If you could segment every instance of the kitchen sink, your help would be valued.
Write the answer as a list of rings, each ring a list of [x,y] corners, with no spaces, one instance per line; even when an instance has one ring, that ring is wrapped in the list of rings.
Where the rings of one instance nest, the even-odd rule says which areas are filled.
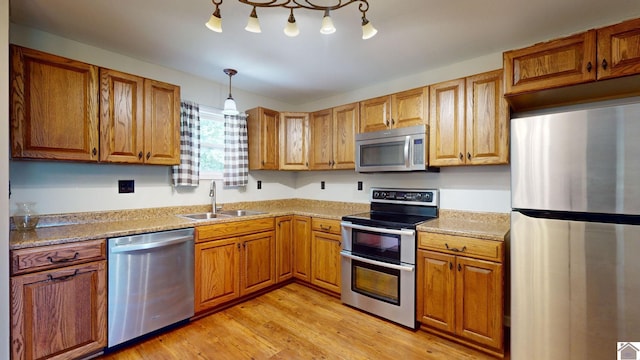
[[[245,216],[258,215],[265,214],[266,212],[251,210],[246,210],[243,209],[239,210],[224,210],[218,211],[218,214],[226,215],[234,217]]]
[[[212,220],[218,218],[229,218],[233,216],[231,215],[224,214],[218,213],[207,212],[205,213],[183,214],[179,215],[178,216],[192,220]]]
[[[266,212],[251,210],[245,210],[220,210],[215,213],[209,212],[204,213],[184,214],[178,215],[178,216],[192,220],[207,220],[222,219],[226,218],[247,216],[265,214]]]

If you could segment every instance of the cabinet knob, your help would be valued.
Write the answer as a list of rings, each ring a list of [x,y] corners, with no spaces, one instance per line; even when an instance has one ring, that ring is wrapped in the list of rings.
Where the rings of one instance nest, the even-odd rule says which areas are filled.
[[[452,270],[453,269],[453,265],[452,262],[449,262],[449,269]]]
[[[138,154],[138,159],[142,159],[143,155],[143,153],[141,150]]]
[[[392,117],[391,119],[391,124],[394,125],[395,125],[395,121]]]
[[[239,251],[241,247],[240,243],[237,243],[237,247]]]
[[[151,155],[151,153],[149,152],[147,152],[146,157],[147,160],[150,159]]]
[[[467,154],[467,159],[470,160],[471,160],[471,155],[469,151]]]
[[[608,63],[605,58],[604,60],[603,58],[602,63],[602,68],[606,70],[608,66]]]
[[[592,63],[590,62],[588,62],[586,68],[588,72],[591,72],[592,68]]]
[[[92,150],[92,155],[95,156],[97,155],[97,149],[94,147]]]
[[[461,153],[459,153],[459,159],[462,161],[464,159],[464,155]]]
[[[461,265],[459,263],[458,265],[458,271],[461,271],[462,269]]]

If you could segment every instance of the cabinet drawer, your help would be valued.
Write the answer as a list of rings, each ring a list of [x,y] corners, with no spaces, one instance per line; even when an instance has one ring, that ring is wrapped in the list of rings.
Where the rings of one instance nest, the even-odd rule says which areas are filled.
[[[106,258],[105,239],[79,242],[57,245],[46,246],[24,249],[15,250],[11,252],[11,274],[15,275],[49,269],[97,260],[102,260]]]
[[[501,262],[503,261],[504,243],[499,241],[486,240],[474,238],[450,235],[425,232],[420,232],[418,246],[423,249],[449,253],[459,255],[484,259]]]
[[[196,242],[200,242],[222,238],[225,238],[264,231],[275,230],[274,217],[267,217],[258,219],[233,222],[226,222],[217,224],[200,226],[195,228]]]
[[[341,228],[340,221],[321,218],[312,218],[312,230],[325,232],[337,234],[341,234]]]

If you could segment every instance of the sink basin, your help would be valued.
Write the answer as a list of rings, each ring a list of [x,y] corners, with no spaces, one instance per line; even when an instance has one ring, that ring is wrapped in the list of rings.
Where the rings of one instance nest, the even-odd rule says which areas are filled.
[[[228,218],[232,216],[230,215],[218,213],[206,212],[206,213],[184,214],[178,215],[178,216],[192,220],[210,220],[218,218]]]
[[[242,209],[240,210],[224,210],[218,211],[218,214],[226,215],[235,217],[256,215],[265,214],[266,212],[251,210],[246,210]]]

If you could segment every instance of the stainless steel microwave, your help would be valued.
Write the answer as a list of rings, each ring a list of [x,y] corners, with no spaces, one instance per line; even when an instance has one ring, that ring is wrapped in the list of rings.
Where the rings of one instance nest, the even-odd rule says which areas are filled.
[[[419,125],[417,126],[407,127],[374,132],[356,134],[356,172],[380,172],[413,171],[427,170],[427,160],[428,138],[426,125]]]

